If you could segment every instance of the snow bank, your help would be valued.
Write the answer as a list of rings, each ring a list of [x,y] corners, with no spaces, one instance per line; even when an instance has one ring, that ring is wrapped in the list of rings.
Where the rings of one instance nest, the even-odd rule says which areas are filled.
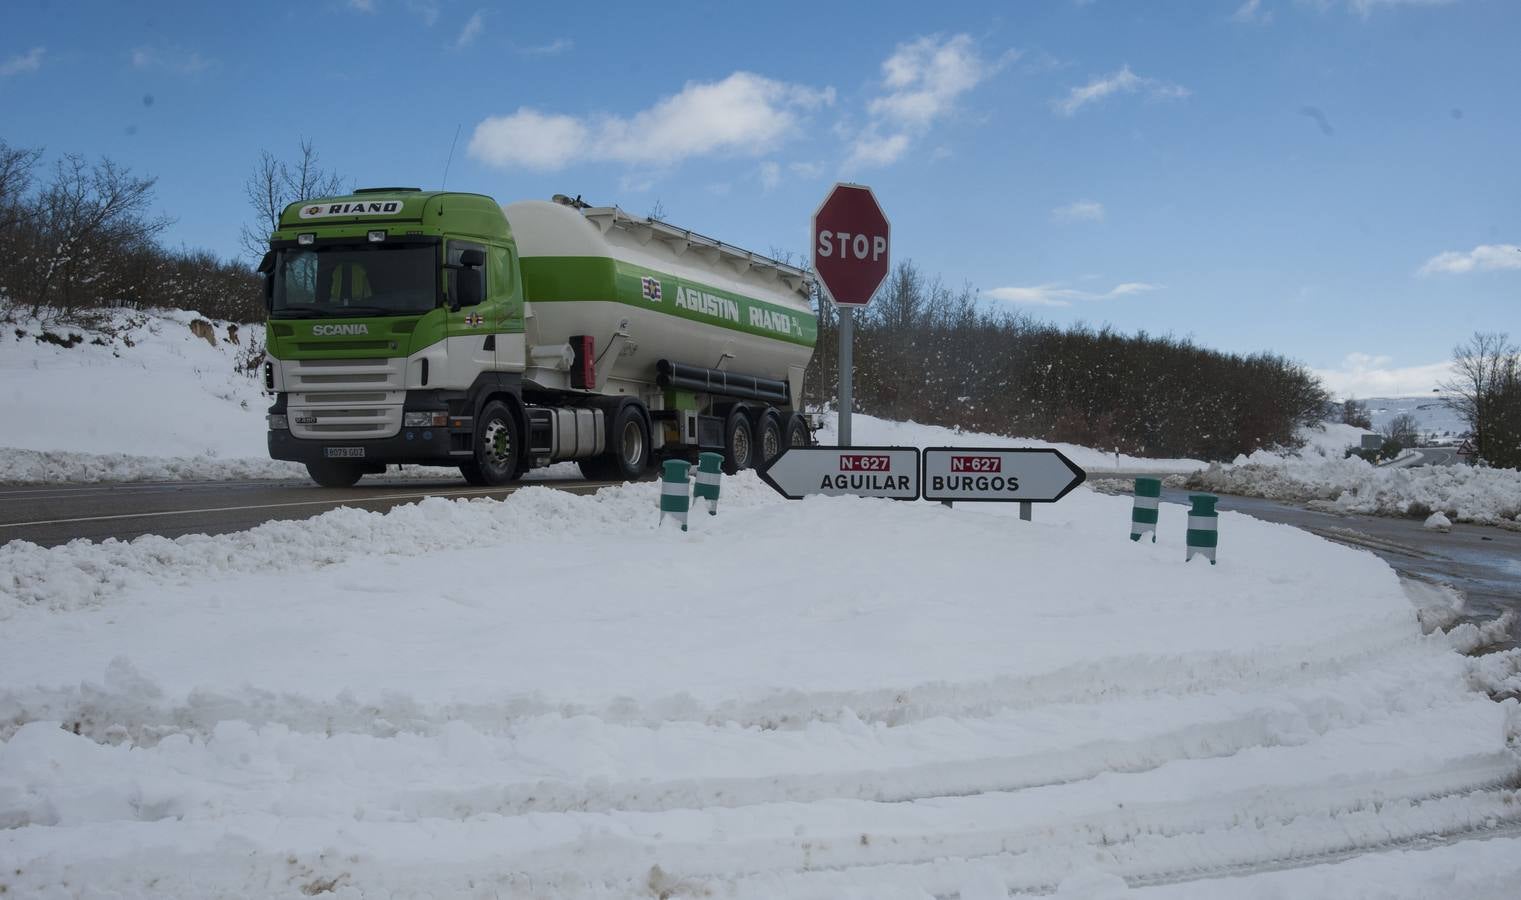
[[[1453,521],[1505,525],[1521,524],[1521,471],[1463,466],[1430,466],[1410,468],[1377,467],[1359,458],[1337,459],[1265,456],[1256,453],[1247,461],[1228,466],[1214,465],[1187,478],[1187,486],[1218,492],[1293,501],[1327,501],[1329,508],[1339,512],[1397,516],[1426,516],[1440,511]]]
[[[347,509],[237,535],[0,549],[0,882],[13,896],[204,896],[909,897],[1142,891],[1142,895],[1300,896],[1317,884],[1276,869],[1350,856],[1324,876],[1342,898],[1395,882],[1402,898],[1443,879],[1465,896],[1517,873],[1518,759],[1505,742],[1521,732],[1516,702],[1496,703],[1470,685],[1511,675],[1472,667],[1441,635],[1423,636],[1397,578],[1376,557],[1234,513],[1220,516],[1220,565],[1185,564],[1181,511],[1166,505],[1158,544],[1129,542],[1130,500],[1079,490],[1024,524],[1013,509],[822,498],[787,504],[749,475],[726,479],[720,516],[694,515],[690,533],[657,526],[658,483],[631,484],[585,496],[528,488],[504,500],[430,501],[380,514]],[[1463,842],[1425,855],[1399,851],[1435,841]]]
[[[1344,447],[1355,442],[1362,429],[1327,423],[1321,430],[1305,429],[1306,446],[1294,452],[1258,451],[1229,465],[1214,464],[1189,476],[1184,482],[1188,488],[1298,502],[1322,501],[1331,510],[1345,513],[1428,517],[1438,512],[1455,521],[1508,526],[1521,525],[1521,471],[1463,466],[1376,466],[1358,457],[1343,458]]]

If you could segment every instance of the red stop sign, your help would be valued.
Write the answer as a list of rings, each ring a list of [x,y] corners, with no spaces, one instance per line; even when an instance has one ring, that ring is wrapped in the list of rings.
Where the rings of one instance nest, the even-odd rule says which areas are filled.
[[[890,224],[869,187],[853,184],[836,184],[815,213],[813,219],[813,265],[828,294],[837,305],[865,306],[888,275],[890,250]]]

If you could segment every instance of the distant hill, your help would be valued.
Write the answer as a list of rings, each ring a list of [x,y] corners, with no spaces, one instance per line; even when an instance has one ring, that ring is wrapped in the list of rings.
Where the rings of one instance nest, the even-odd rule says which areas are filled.
[[[1374,430],[1380,429],[1397,415],[1407,413],[1415,417],[1418,422],[1421,433],[1435,432],[1439,434],[1450,432],[1455,435],[1467,429],[1467,425],[1450,409],[1446,407],[1439,395],[1433,394],[1428,397],[1368,398],[1365,401]]]

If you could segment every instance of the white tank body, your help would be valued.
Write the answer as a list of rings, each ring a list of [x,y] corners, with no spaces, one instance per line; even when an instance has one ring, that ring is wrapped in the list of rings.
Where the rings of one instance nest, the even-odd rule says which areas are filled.
[[[567,344],[574,335],[593,336],[602,391],[616,393],[654,384],[658,360],[785,380],[797,399],[816,336],[816,320],[808,301],[809,276],[802,271],[695,234],[609,207],[585,209],[548,201],[523,201],[503,207],[519,251],[525,298],[526,380],[543,388],[564,389],[569,385]]]

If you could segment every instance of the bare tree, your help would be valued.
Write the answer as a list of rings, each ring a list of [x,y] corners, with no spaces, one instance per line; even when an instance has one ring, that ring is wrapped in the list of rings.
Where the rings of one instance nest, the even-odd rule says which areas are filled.
[[[123,256],[153,245],[154,238],[174,221],[167,217],[149,215],[156,178],[136,177],[107,158],[90,165],[78,154],[70,154],[57,161],[53,177],[31,201],[27,213],[34,226],[27,230],[34,243],[31,254],[34,263],[19,285],[18,295],[29,298],[34,316],[46,308],[71,309],[88,304],[119,289],[117,264]]]
[[[1349,397],[1342,403],[1342,423],[1352,426],[1371,430],[1371,420],[1368,414],[1366,403]]]
[[[243,226],[240,232],[240,243],[247,257],[256,259],[266,251],[270,234],[278,227],[280,214],[288,204],[348,193],[348,180],[336,171],[323,169],[311,139],[302,139],[299,144],[299,155],[291,161],[282,160],[266,150],[262,150],[258,161],[244,184],[245,195],[254,213],[254,221]]]
[[[1521,454],[1521,449],[1510,447],[1509,423],[1521,415],[1516,406],[1521,400],[1517,398],[1516,385],[1521,376],[1521,349],[1510,342],[1507,334],[1500,332],[1476,332],[1468,342],[1453,348],[1454,377],[1442,383],[1441,388],[1447,393],[1446,404],[1467,422],[1474,436],[1474,445],[1480,456],[1494,462],[1511,459]]]
[[[1406,413],[1402,413],[1393,417],[1381,430],[1381,434],[1387,439],[1397,442],[1404,447],[1414,446],[1418,442],[1419,428],[1419,423],[1413,415]]]

